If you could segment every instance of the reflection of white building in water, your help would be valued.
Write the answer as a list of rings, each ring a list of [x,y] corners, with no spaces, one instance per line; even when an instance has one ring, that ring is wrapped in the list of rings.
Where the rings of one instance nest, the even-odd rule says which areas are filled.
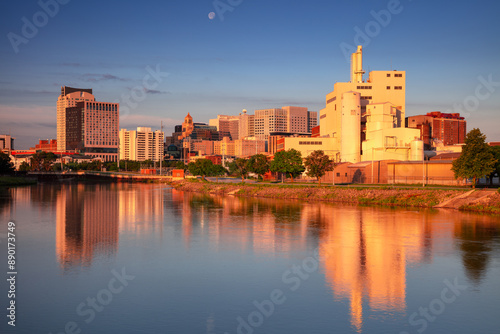
[[[56,254],[61,268],[65,270],[73,267],[90,266],[95,255],[107,255],[116,253],[118,243],[118,201],[116,196],[111,196],[105,185],[88,186],[81,184],[63,186],[56,202]]]
[[[118,192],[119,213],[118,220],[120,233],[130,233],[136,235],[148,235],[154,232],[161,236],[163,230],[164,216],[164,193],[165,191],[163,187],[153,188],[148,184],[137,183],[133,184],[124,185],[122,190]]]

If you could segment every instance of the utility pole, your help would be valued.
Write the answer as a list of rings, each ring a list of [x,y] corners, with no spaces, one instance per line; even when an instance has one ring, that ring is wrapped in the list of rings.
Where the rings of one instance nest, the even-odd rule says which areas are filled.
[[[423,154],[422,167],[422,177],[423,175],[422,180],[422,187],[425,187],[425,153]]]

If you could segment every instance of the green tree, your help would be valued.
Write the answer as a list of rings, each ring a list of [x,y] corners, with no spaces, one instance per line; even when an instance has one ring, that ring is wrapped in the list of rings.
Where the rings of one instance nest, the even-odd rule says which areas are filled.
[[[125,171],[139,171],[140,169],[140,162],[131,160],[120,160],[120,170]]]
[[[218,182],[218,177],[226,175],[228,171],[221,165],[215,164],[214,163],[211,171],[210,176],[215,176],[216,178],[216,182]]]
[[[52,165],[56,158],[55,154],[51,152],[47,152],[41,151],[43,152],[38,152],[33,155],[31,159],[31,169],[34,171],[51,171],[52,169]]]
[[[174,166],[176,167],[174,168],[186,170],[187,169],[187,165],[182,161],[180,161],[180,160],[176,162]]]
[[[263,175],[269,171],[269,163],[266,156],[262,154],[257,154],[252,156],[251,156],[248,161],[248,165],[249,171],[256,174],[257,174],[261,179]]]
[[[5,153],[0,151],[0,174],[9,174],[13,172],[14,172],[15,169],[13,164],[9,155]]]
[[[473,188],[476,185],[477,179],[490,174],[495,168],[497,161],[494,156],[490,147],[486,143],[486,137],[479,129],[475,128],[466,134],[465,144],[462,149],[462,152],[459,158],[453,162],[452,169],[456,178],[473,179]]]
[[[105,165],[106,170],[109,171],[118,171],[117,164],[117,162],[106,162]]]
[[[497,161],[495,164],[494,169],[491,173],[490,176],[490,185],[492,182],[492,180],[496,173],[499,177],[500,175],[500,146],[491,146],[490,149],[494,157]]]
[[[270,164],[270,171],[275,172],[283,173],[290,176],[293,182],[295,177],[297,177],[303,173],[305,169],[302,160],[301,153],[293,148],[289,150],[276,152],[273,160]]]
[[[229,171],[233,174],[242,178],[242,182],[244,182],[245,178],[248,174],[249,170],[248,160],[243,158],[238,158],[229,164]]]
[[[60,172],[62,170],[62,166],[61,163],[54,163],[52,166],[52,170],[56,172]]]
[[[306,174],[311,177],[316,177],[320,187],[321,185],[321,178],[325,175],[327,171],[332,171],[335,166],[334,162],[321,150],[315,150],[310,155],[305,158],[304,164],[307,169]]]
[[[25,161],[23,161],[19,167],[19,171],[27,172],[31,170],[31,168],[29,164]]]
[[[198,159],[194,162],[190,162],[187,167],[189,171],[192,175],[197,175],[201,176],[203,180],[205,180],[205,176],[210,176],[213,172],[214,169],[212,161],[208,159]]]

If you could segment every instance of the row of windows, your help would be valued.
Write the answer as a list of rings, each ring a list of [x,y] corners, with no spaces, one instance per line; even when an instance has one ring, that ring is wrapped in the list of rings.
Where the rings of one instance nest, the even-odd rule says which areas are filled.
[[[94,103],[93,103],[88,103],[87,105],[87,109],[91,110],[108,111],[117,111],[117,105],[115,104]]]
[[[402,77],[402,74],[396,74],[393,76],[398,77]],[[388,72],[387,77],[391,77],[391,74],[389,73]]]
[[[394,86],[394,89],[397,90],[402,90],[402,86]],[[391,89],[391,86],[387,86],[386,89],[389,90]]]
[[[299,141],[299,145],[322,145],[322,141]]]
[[[332,102],[336,101],[336,97],[334,97],[332,98],[328,100],[327,99],[327,104],[331,103]]]
[[[372,89],[372,86],[357,86],[357,89]]]
[[[361,96],[361,99],[370,100],[372,100],[372,96]]]

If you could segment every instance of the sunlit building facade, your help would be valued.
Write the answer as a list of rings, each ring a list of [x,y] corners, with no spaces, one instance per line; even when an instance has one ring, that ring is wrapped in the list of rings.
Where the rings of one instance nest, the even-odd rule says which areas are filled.
[[[216,119],[209,119],[209,126],[215,126],[221,137],[228,136],[231,140],[235,140],[239,139],[239,130],[240,116],[236,116],[218,115]]]
[[[317,112],[311,111],[304,107],[285,106],[281,108],[265,109],[255,111],[254,126],[254,133],[256,138],[263,140],[268,140],[270,133],[275,132],[311,133],[313,127],[317,127]]]
[[[421,115],[411,116],[406,118],[406,126],[412,128],[418,128],[420,131],[420,139],[422,139],[427,150],[440,144],[445,146],[465,143],[466,131],[466,121],[464,117],[461,117],[459,113],[443,113],[436,111]]]
[[[146,161],[144,160],[159,161],[163,158],[164,146],[164,134],[161,130],[152,131],[150,127],[138,127],[137,130],[131,130],[121,129],[119,134],[120,146],[120,160],[125,160]]]
[[[77,102],[76,106],[66,108],[66,127],[65,131],[66,149],[71,150],[77,150],[87,155],[107,161],[118,161],[118,150],[119,138],[118,134],[119,120],[119,103],[88,101],[83,102]]]
[[[347,82],[338,82],[334,84],[334,90],[326,96],[326,107],[320,111],[320,137],[327,138],[333,138],[331,149],[337,152],[337,161],[350,162],[355,163],[374,159],[421,160],[423,156],[423,149],[421,143],[414,141],[420,137],[418,131],[405,128],[405,111],[406,71],[370,71],[368,80],[363,80],[362,57],[362,47],[358,46],[357,51],[351,55],[351,80]]]
[[[57,151],[63,152],[67,150],[66,143],[66,130],[67,126],[66,121],[66,108],[75,107],[77,102],[86,101],[95,101],[95,97],[92,93],[92,89],[86,89],[76,88],[65,86],[61,86],[61,94],[58,98],[57,105]]]

